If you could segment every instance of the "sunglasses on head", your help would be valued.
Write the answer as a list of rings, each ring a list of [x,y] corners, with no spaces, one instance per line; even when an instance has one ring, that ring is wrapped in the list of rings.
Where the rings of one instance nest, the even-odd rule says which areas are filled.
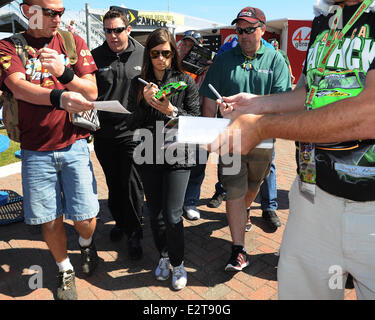
[[[259,26],[255,26],[257,27],[252,27],[242,28],[238,27],[236,28],[236,32],[240,35],[244,34],[243,33],[247,34],[251,34],[255,32],[257,28],[261,27]]]
[[[121,33],[125,30],[126,30],[127,27],[125,26],[126,27],[110,28],[103,28],[103,31],[107,34],[111,34],[113,31],[115,34],[119,34]]]
[[[50,17],[54,17],[58,16],[60,17],[64,14],[65,10],[65,8],[57,9],[58,10],[47,8],[41,8],[44,16]]]
[[[190,31],[186,31],[184,34],[184,38],[185,37],[191,36],[196,39],[200,39],[202,38],[201,34],[195,31],[189,30]]]
[[[151,60],[152,59],[157,59],[160,55],[160,54],[165,58],[167,59],[172,57],[173,56],[173,52],[169,50],[165,50],[161,51],[157,50],[152,50],[150,53]]]

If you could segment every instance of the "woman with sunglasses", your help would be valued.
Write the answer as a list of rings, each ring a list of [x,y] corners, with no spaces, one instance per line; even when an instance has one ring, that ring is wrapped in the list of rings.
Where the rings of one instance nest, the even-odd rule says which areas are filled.
[[[158,280],[168,280],[172,268],[172,284],[174,289],[179,290],[186,286],[187,276],[184,266],[184,235],[182,218],[184,198],[190,174],[190,169],[195,163],[195,155],[184,148],[182,161],[171,164],[167,156],[169,150],[161,150],[158,141],[163,140],[161,129],[171,118],[181,115],[197,116],[200,114],[199,95],[194,80],[182,70],[175,40],[167,29],[159,28],[149,35],[145,44],[142,72],[140,77],[150,83],[146,86],[137,80],[138,78],[133,79],[128,102],[128,108],[134,112],[129,125],[134,128],[148,129],[152,132],[153,140],[151,144],[147,144],[147,139],[143,142],[138,150],[144,149],[147,153],[153,147],[153,162],[140,165],[140,172],[144,187],[151,223],[151,227],[155,244],[160,254],[160,259],[155,271],[155,275]],[[187,85],[186,89],[176,95],[158,100],[154,96],[164,85],[184,81]],[[134,157],[136,161],[142,155],[135,149]],[[160,153],[165,158],[160,159]]]

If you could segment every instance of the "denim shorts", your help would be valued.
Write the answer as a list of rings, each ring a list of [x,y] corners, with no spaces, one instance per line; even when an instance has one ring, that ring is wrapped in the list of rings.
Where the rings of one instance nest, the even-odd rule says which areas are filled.
[[[90,157],[90,152],[85,139],[81,139],[68,147],[54,151],[38,151],[22,150],[22,181],[24,201],[24,207],[25,223],[33,225],[41,224],[53,221],[65,213],[65,218],[75,221],[82,221],[95,217],[99,211],[99,207],[96,182]]]

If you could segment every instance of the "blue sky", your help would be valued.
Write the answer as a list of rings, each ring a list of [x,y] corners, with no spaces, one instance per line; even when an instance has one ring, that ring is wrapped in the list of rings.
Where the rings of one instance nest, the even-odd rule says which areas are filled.
[[[168,0],[109,0],[111,1],[95,0],[80,1],[74,0],[63,0],[64,5],[67,9],[76,10],[84,9],[85,2],[88,2],[91,8],[100,9],[107,9],[112,5],[124,5],[128,8],[138,10],[168,11],[168,2],[170,11],[196,17],[204,18],[210,20],[229,25],[241,9],[247,6],[251,6],[256,7],[264,11],[267,20],[272,20],[284,18],[299,19],[313,19],[313,5],[316,0],[236,0]]]

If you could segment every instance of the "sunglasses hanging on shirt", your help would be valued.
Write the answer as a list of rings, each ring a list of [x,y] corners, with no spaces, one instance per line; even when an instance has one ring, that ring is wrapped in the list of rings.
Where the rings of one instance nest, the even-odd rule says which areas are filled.
[[[256,57],[257,55],[256,53],[254,57],[252,57],[248,56],[244,54],[245,58],[245,60],[241,67],[245,70],[247,71],[251,71],[249,70],[253,69],[252,62]]]

